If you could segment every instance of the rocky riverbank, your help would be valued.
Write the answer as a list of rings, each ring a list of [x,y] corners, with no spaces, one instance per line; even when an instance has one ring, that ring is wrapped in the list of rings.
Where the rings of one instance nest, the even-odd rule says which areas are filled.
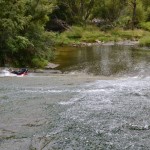
[[[139,41],[135,40],[133,41],[129,40],[114,42],[116,41],[105,42],[101,42],[103,41],[96,40],[96,41],[92,43],[82,42],[78,44],[74,43],[75,44],[71,44],[71,46],[79,47],[82,46],[82,47],[87,46],[96,46],[107,45],[105,46],[110,45],[112,46],[113,45],[122,45],[126,46],[124,45],[135,46],[136,44],[136,47],[139,43]]]

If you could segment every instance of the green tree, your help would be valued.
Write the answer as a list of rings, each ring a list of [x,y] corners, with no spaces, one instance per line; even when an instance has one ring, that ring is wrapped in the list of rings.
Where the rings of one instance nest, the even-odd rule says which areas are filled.
[[[134,30],[134,29],[140,22],[144,21],[146,17],[145,18],[146,14],[143,6],[143,4],[141,0],[128,0],[127,3],[126,11],[127,10],[128,10],[127,13],[130,23],[129,21],[131,29]]]
[[[146,21],[150,21],[150,0],[143,0],[142,2],[143,4],[145,14],[146,12],[145,18],[146,16]]]
[[[56,17],[61,18],[70,23],[70,22],[74,24],[79,24],[81,25],[86,24],[87,20],[90,18],[92,11],[92,10],[94,7],[95,0],[63,0],[63,1],[61,0],[57,0],[58,8],[56,11],[57,13]],[[63,13],[58,13],[61,12]],[[63,19],[62,17],[63,14]]]
[[[46,65],[44,64],[46,63],[42,64],[43,62],[47,62],[50,58],[51,52],[51,45],[52,45],[49,33],[45,31],[44,27],[49,18],[48,19],[49,12],[50,14],[52,10],[54,5],[54,1],[46,0],[29,0],[23,1],[25,0],[1,0],[0,3],[0,41],[1,45],[0,50],[0,64],[3,65],[6,63],[10,63],[15,65],[18,66],[29,65],[33,66],[36,65],[34,60],[37,59],[41,61],[41,66]]]
[[[106,21],[110,23],[112,23],[116,21],[117,21],[117,20],[121,14],[123,9],[125,5],[125,0],[96,0],[95,5],[93,11],[93,17],[98,17],[105,20]]]
[[[136,16],[137,2],[137,0],[132,0],[128,2],[130,3],[129,4],[132,8],[132,30],[133,30],[135,26],[137,21]]]
[[[32,55],[29,56],[33,57],[29,60],[28,61],[35,66],[35,65],[39,64],[38,66],[44,67],[42,66],[46,65],[47,61],[51,59],[52,55],[52,51],[51,50],[52,44],[51,35],[49,32],[45,31],[45,26],[46,24],[49,20],[49,16],[48,16],[52,11],[55,5],[55,1],[45,0],[33,0],[31,1],[29,0],[26,7],[27,7],[26,15],[31,17],[30,23],[27,25],[23,32],[25,37],[26,37],[31,41],[33,46],[29,47],[28,51],[30,51]],[[38,64],[37,62],[38,60]]]
[[[16,1],[16,0],[9,1],[11,0],[1,0],[0,3],[0,44],[0,62],[3,66],[5,64],[7,60],[11,57],[14,51],[16,51],[16,47],[15,49],[11,44],[11,40],[12,40],[17,37],[18,33],[22,30],[24,26],[29,19],[27,19],[29,18],[24,16],[25,10],[25,5],[24,1],[20,0]]]

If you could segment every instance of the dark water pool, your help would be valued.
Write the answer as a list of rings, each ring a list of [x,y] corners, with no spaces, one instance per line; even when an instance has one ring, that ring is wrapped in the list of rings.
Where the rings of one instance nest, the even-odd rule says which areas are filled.
[[[57,68],[65,72],[82,72],[97,75],[102,75],[106,76],[122,74],[138,74],[144,71],[146,71],[146,72],[150,70],[150,50],[139,50],[134,48],[130,46],[123,46],[119,45],[113,46],[107,45],[109,46],[104,45],[106,46],[85,47],[59,47],[56,51],[56,57],[54,61],[54,62],[59,64],[61,65]],[[145,70],[142,69],[144,68]]]

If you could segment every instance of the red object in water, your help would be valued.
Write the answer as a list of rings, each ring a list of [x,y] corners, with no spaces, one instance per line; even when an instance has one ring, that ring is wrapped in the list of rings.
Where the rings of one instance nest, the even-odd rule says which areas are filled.
[[[27,75],[28,73],[28,69],[24,68],[23,68],[18,71],[12,71],[11,73],[21,76]]]

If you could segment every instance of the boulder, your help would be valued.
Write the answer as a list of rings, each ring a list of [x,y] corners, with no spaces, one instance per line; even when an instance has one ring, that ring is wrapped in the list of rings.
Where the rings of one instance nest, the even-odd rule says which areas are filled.
[[[59,66],[59,64],[50,63],[49,62],[45,68],[46,69],[53,69]]]
[[[68,24],[64,21],[59,19],[53,19],[49,22],[48,23],[46,27],[47,30],[52,31],[58,32],[62,32],[70,28]]]

